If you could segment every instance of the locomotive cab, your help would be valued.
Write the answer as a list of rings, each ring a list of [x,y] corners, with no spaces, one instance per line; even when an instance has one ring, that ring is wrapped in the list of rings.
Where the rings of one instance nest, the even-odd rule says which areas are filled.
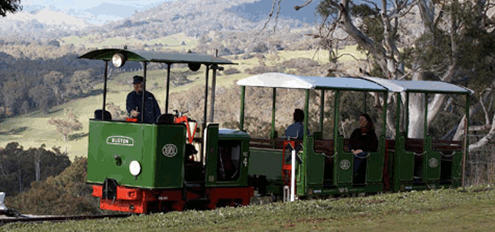
[[[89,123],[88,166],[87,182],[93,186],[93,196],[100,198],[100,209],[139,213],[158,211],[181,210],[187,207],[201,207],[214,208],[222,202],[235,202],[241,204],[248,204],[253,191],[247,184],[247,164],[249,136],[241,131],[219,129],[218,124],[207,122],[208,74],[213,71],[213,84],[215,80],[216,70],[220,69],[219,65],[228,65],[233,63],[225,59],[206,55],[166,53],[145,56],[123,49],[102,49],[89,52],[79,58],[103,60],[105,65],[103,96],[103,107],[95,112],[95,116]],[[110,60],[116,68],[123,65],[128,61],[143,62],[143,91],[146,91],[147,65],[151,62],[167,64],[165,111],[154,123],[142,123],[143,119],[127,119],[123,121],[112,120],[110,113],[105,110],[106,102],[108,67]],[[201,65],[206,66],[206,77],[204,118],[201,126],[181,113],[170,114],[168,108],[169,96],[170,71],[172,64],[186,63],[192,71],[198,71]],[[146,112],[141,112],[141,118]],[[145,103],[143,94],[143,108]]]

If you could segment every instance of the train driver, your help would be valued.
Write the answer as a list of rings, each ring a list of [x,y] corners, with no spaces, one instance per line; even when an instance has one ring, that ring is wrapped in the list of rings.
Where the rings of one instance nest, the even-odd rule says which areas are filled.
[[[126,107],[129,117],[134,118],[141,122],[142,103],[143,81],[144,78],[141,76],[134,76],[133,81],[134,91],[130,92],[127,96],[126,101]],[[142,122],[149,123],[154,123],[161,114],[159,106],[153,94],[147,91],[145,93],[145,106],[146,108],[144,112],[144,121]]]
[[[354,130],[351,135],[350,140],[350,147],[351,151],[354,155],[354,177],[355,183],[363,183],[366,164],[366,159],[370,152],[377,152],[378,142],[377,137],[374,128],[373,122],[368,114],[360,114],[359,121],[360,127]]]

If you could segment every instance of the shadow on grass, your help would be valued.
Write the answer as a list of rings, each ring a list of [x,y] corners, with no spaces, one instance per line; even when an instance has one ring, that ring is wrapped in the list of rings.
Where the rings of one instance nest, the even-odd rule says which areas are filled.
[[[68,140],[70,141],[79,140],[83,138],[88,136],[89,134],[90,133],[86,133],[82,132],[83,133],[79,133],[73,134],[68,136]]]
[[[21,133],[25,131],[29,127],[20,127],[18,128],[12,129],[8,131],[0,131],[0,135],[16,135]]]

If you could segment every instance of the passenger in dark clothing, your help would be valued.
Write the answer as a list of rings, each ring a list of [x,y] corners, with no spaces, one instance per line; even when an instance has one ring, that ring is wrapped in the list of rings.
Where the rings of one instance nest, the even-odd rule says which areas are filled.
[[[303,123],[305,115],[304,116],[304,112],[300,109],[295,109],[294,113],[293,114],[293,119],[294,123],[289,126],[286,130],[285,133],[285,137],[293,139],[302,140],[304,136],[304,127]],[[301,144],[297,142],[296,143],[296,147],[295,148],[297,154],[302,148]],[[302,162],[301,158],[297,155],[296,154],[296,159],[299,163],[303,163]],[[287,162],[291,162],[291,156],[287,156]],[[292,151],[292,147],[288,146],[287,148],[290,152]]]
[[[373,122],[368,114],[361,114],[359,120],[360,124],[360,128],[355,129],[351,135],[350,140],[350,151],[355,155],[354,162],[354,177],[355,183],[364,183],[364,180],[366,168],[366,159],[369,155],[370,152],[376,152],[378,147],[378,142],[377,137],[374,130]]]
[[[126,103],[126,108],[130,118],[135,118],[141,122],[142,104],[143,81],[143,77],[139,76],[134,76],[133,79],[134,91],[130,92],[127,96]],[[145,93],[145,100],[144,121],[142,122],[149,123],[154,123],[161,113],[159,106],[153,94],[147,91]]]
[[[304,127],[303,123],[304,117],[304,112],[300,109],[295,109],[293,116],[294,123],[289,126],[286,130],[285,132],[285,136],[302,140],[304,135]]]

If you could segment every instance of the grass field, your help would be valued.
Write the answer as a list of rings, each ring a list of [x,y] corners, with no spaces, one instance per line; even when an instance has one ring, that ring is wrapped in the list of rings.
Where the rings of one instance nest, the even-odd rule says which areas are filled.
[[[101,108],[102,100],[101,94],[73,100],[61,105],[52,108],[48,114],[40,112],[36,112],[0,121],[0,148],[10,142],[18,142],[26,148],[33,147],[38,147],[43,144],[50,148],[55,146],[61,147],[63,152],[66,147],[70,158],[72,159],[77,156],[86,156],[87,146],[88,120],[93,116],[94,110]],[[125,101],[127,93],[132,89],[130,82],[130,78],[134,75],[143,73],[125,73],[112,76],[109,81],[108,88],[107,103],[114,103],[125,111]],[[69,110],[73,111],[79,118],[83,125],[83,130],[75,132],[76,139],[72,140],[65,144],[61,135],[56,132],[56,128],[47,122],[52,118],[59,118],[64,117],[64,110]],[[328,63],[328,54],[324,51],[319,51],[311,50],[309,51],[280,51],[279,53],[266,55],[266,61],[267,65],[274,65],[293,58],[309,58],[314,59],[322,64]],[[248,76],[243,70],[254,67],[259,65],[258,58],[242,59],[231,58],[240,65],[235,66],[242,73],[231,75],[221,75],[217,77],[217,86],[222,87],[230,87],[234,88],[235,81]],[[165,95],[165,71],[157,70],[148,72],[148,80],[147,89],[153,92],[163,110]],[[193,88],[201,89],[201,95],[204,88],[204,70],[201,70],[193,75],[188,77],[192,82],[188,84],[171,88],[171,93],[183,91]],[[344,49],[345,52],[357,54],[355,45]],[[101,83],[93,88],[100,90],[104,87]],[[184,71],[184,68],[178,68],[178,71]],[[235,102],[239,99],[231,99]]]
[[[237,208],[222,208],[211,211],[192,211],[136,216],[123,219],[112,219],[57,223],[29,224],[14,224],[0,227],[0,231],[126,231],[300,231],[493,231],[495,227],[495,190],[488,186],[463,189],[454,189],[375,195],[376,196],[321,200],[299,201],[292,203],[277,203]]]

